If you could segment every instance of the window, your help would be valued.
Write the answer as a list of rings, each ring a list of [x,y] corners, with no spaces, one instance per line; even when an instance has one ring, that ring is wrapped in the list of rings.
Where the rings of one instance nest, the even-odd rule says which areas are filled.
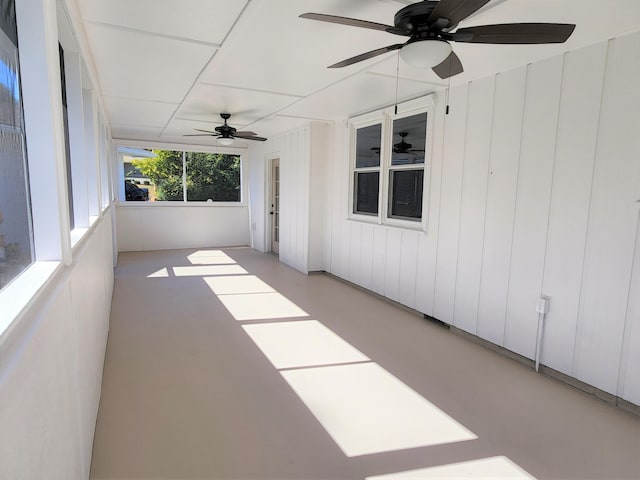
[[[383,111],[367,115],[361,123],[353,124],[352,199],[351,218],[413,228],[424,225],[423,211],[426,161],[430,147],[429,138],[429,117],[430,105],[424,106],[424,99],[422,106],[409,105],[399,114]]]
[[[155,150],[126,147],[120,147],[119,151],[123,156],[123,164],[125,200],[130,201],[178,201],[201,202],[242,202],[241,175],[241,156],[236,154],[191,151]]]
[[[66,174],[67,186],[67,194],[69,209],[69,215],[70,229],[73,230],[75,225],[74,206],[72,181],[71,160],[69,125],[69,121],[67,97],[66,76],[65,72],[64,51],[62,45],[58,43],[59,51],[60,68],[61,78],[61,96],[63,116],[63,122],[65,145]]]
[[[0,290],[33,262],[33,246],[27,172],[27,163],[22,105],[20,88],[15,5],[13,0],[0,0]]]
[[[391,163],[389,170],[389,184],[387,217],[415,221],[421,220],[422,216],[424,169],[426,145],[427,112],[393,120]]]
[[[377,215],[379,206],[380,162],[382,124],[378,123],[357,129],[355,135],[355,145],[356,143],[354,178],[354,190],[353,212],[368,215]]]

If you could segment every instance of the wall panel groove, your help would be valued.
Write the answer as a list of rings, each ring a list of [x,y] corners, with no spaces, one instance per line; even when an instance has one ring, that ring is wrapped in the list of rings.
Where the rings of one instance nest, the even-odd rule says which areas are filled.
[[[454,310],[454,325],[463,330],[475,334],[477,330],[478,306],[483,244],[488,175],[490,158],[491,129],[493,114],[495,83],[495,77],[488,77],[474,82],[469,92],[467,123],[466,122],[465,151],[463,165],[462,193],[459,223]]]
[[[551,298],[551,307],[545,323],[545,332],[541,355],[543,363],[566,374],[572,372],[579,304],[593,174],[606,52],[606,44],[601,44],[566,54],[561,99],[559,110],[558,133],[550,209],[542,293]],[[585,78],[584,73],[588,69],[592,74]]]
[[[453,312],[454,308],[455,294],[457,255],[457,249],[462,188],[463,163],[465,152],[465,142],[460,140],[465,138],[468,106],[469,85],[465,84],[451,89],[450,98],[450,114],[444,119],[444,133],[443,158],[442,171],[440,209],[440,218],[438,232],[438,255],[436,259],[436,272],[433,316],[447,323],[452,324],[454,320]]]
[[[511,253],[514,223],[518,176],[518,170],[521,148],[527,68],[523,67],[518,69],[500,74],[496,78],[496,87],[492,134],[492,147],[488,179],[480,290],[478,308],[478,335],[498,345],[504,345],[504,331],[506,327],[506,315]]]
[[[539,297],[544,261],[544,245],[546,241],[551,183],[557,126],[557,107],[559,103],[562,61],[561,55],[529,66],[521,156],[517,188],[518,192],[515,209],[514,234],[512,245],[511,273],[509,283],[505,344],[507,348],[529,358],[534,356],[537,329],[536,301]]]
[[[640,70],[639,62],[629,62],[628,58],[637,58],[640,47],[640,32],[613,40],[610,44],[606,66],[601,117],[596,154],[588,231],[579,316],[579,335],[576,347],[575,377],[609,392],[616,393],[625,325],[633,254],[635,245],[638,216],[636,201],[640,151],[640,123],[637,113],[640,109],[640,97],[637,92],[637,80]]]

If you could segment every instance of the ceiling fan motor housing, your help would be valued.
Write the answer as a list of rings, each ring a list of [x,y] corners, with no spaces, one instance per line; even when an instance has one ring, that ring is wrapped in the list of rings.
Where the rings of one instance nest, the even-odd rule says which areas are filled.
[[[229,138],[233,137],[237,130],[237,129],[228,125],[227,122],[231,115],[228,113],[221,113],[220,116],[224,120],[224,124],[213,129],[217,132],[220,133],[223,138]]]
[[[411,4],[403,8],[396,13],[394,17],[394,24],[396,28],[406,31],[411,36],[413,41],[420,39],[433,38],[437,38],[437,33],[440,29],[448,24],[448,20],[443,19],[447,23],[442,26],[439,18],[435,23],[429,24],[429,18],[439,2],[437,1],[424,1],[417,3]]]

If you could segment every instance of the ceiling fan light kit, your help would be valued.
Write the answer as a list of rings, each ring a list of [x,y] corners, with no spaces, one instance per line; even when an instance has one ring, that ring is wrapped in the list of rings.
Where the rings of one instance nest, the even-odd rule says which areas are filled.
[[[223,145],[224,146],[229,146],[233,144],[234,143],[234,139],[230,137],[219,137],[217,140],[219,144]]]
[[[450,44],[444,40],[434,39],[411,41],[401,48],[399,52],[401,58],[409,65],[418,68],[430,68],[440,64],[451,54],[452,48]]]
[[[382,31],[396,35],[409,37],[408,41],[379,48],[347,59],[330,66],[329,68],[342,68],[398,49],[404,61],[415,67],[430,68],[443,80],[463,72],[463,67],[459,58],[452,49],[450,42],[495,44],[544,44],[565,42],[573,32],[575,25],[555,23],[519,23],[486,25],[457,29],[459,22],[474,14],[491,0],[425,0],[417,3],[412,3],[401,9],[394,15],[394,26],[352,18],[316,13],[306,13],[299,16],[302,18],[343,25]]]

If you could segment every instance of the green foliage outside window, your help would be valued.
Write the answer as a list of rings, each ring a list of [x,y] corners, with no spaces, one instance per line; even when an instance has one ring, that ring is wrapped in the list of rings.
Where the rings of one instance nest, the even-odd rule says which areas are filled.
[[[239,202],[241,198],[240,155],[235,155],[199,152],[186,152],[186,177],[187,201],[200,201]],[[183,201],[183,152],[177,151],[153,150],[157,157],[137,159],[132,162],[139,171],[156,185],[156,194],[157,200],[173,201]]]

